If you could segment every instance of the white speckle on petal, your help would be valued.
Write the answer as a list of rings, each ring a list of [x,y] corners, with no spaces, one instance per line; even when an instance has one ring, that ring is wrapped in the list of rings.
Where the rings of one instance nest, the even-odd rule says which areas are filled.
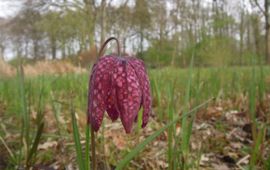
[[[120,87],[122,87],[122,81],[120,79],[118,82],[117,80],[117,85]]]

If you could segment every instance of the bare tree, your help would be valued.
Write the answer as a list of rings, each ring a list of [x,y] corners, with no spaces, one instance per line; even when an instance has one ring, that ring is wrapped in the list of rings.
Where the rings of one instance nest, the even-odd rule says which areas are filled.
[[[7,39],[6,24],[6,20],[1,18],[0,19],[0,59],[4,60],[4,55],[6,47]]]
[[[149,11],[149,6],[148,4],[149,2],[145,0],[136,0],[135,5],[135,7],[133,17],[133,23],[137,30],[139,34],[140,38],[140,53],[142,53],[144,49],[143,46],[143,41],[145,37],[145,33],[146,29],[150,27],[151,25],[151,15]]]
[[[265,23],[265,60],[269,65],[270,63],[270,27],[269,14],[269,10],[270,0],[264,0],[263,5],[263,6],[257,1],[259,0],[252,0],[259,9],[262,14],[263,14]]]

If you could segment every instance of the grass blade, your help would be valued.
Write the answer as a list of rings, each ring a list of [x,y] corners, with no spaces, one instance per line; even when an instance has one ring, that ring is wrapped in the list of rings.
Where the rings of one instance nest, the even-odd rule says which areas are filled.
[[[20,144],[22,149],[21,149],[19,153],[18,162],[18,164],[21,164],[23,151],[23,147],[25,150],[24,154],[26,159],[28,157],[29,139],[29,132],[30,128],[29,117],[27,110],[26,94],[25,90],[25,86],[23,68],[21,64],[17,70],[18,81],[19,87],[20,107],[21,115],[21,125]]]
[[[173,123],[168,129],[168,163],[169,167],[168,168],[169,170],[173,169],[173,138],[175,134],[175,127]],[[174,120],[174,103],[174,89],[171,83],[170,82],[168,90],[169,104],[168,110],[169,120],[170,122]]]
[[[32,158],[37,151],[38,145],[40,141],[44,127],[44,122],[43,122],[41,123],[40,123],[37,131],[35,137],[34,142],[29,152],[26,163],[27,168],[25,169],[30,168]]]
[[[91,165],[90,164],[90,125],[87,124],[86,127],[86,142],[85,157],[85,170],[90,170]]]
[[[147,144],[148,144],[157,138],[158,136],[172,125],[179,121],[183,116],[187,116],[201,108],[208,104],[209,102],[213,100],[213,97],[205,102],[199,105],[193,109],[188,113],[182,116],[179,116],[162,128],[155,132],[144,140],[144,141],[139,144],[125,156],[125,158],[119,162],[116,168],[116,170],[120,170],[124,168],[127,164],[145,148]]]
[[[75,145],[77,157],[77,160],[79,167],[80,170],[85,170],[85,165],[83,160],[82,147],[80,141],[80,136],[78,127],[77,122],[75,115],[74,109],[71,103],[71,114],[72,120],[73,134]]]
[[[10,148],[8,146],[4,139],[0,136],[0,140],[8,152],[10,156],[10,158],[13,160],[11,161],[15,161],[16,160],[14,155]]]
[[[138,113],[138,115],[137,122],[138,120],[137,125],[137,131],[138,133],[141,128],[142,126],[142,119],[143,115],[142,117],[143,113],[143,111],[141,108]]]
[[[252,170],[255,169],[256,162],[257,162],[261,146],[263,141],[265,129],[266,129],[264,125],[263,127],[261,127],[259,131],[256,139],[255,140],[254,147],[253,145],[252,151],[250,163],[250,167],[248,167]]]

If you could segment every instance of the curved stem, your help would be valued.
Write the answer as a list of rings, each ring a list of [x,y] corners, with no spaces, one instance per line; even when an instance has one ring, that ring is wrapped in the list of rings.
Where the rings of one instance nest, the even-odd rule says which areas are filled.
[[[111,40],[115,40],[117,44],[117,52],[119,57],[120,55],[120,45],[118,39],[114,37],[111,37],[109,38],[104,42],[99,51],[98,58],[101,57],[103,51],[106,46]]]
[[[97,169],[96,155],[95,148],[95,133],[93,128],[91,126],[91,146],[92,162],[92,169],[95,170]],[[101,57],[103,51],[106,46],[111,40],[115,40],[117,44],[117,52],[119,57],[120,55],[120,45],[118,39],[114,37],[111,37],[109,38],[104,42],[99,51],[98,58]]]
[[[96,164],[96,160],[95,145],[95,133],[93,128],[91,126],[91,145],[92,159],[92,169],[95,170],[96,170],[96,166],[97,168]]]

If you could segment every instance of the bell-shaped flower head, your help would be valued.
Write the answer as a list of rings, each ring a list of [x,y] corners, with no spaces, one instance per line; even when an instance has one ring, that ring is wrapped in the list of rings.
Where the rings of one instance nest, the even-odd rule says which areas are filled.
[[[113,121],[120,117],[126,133],[130,133],[132,129],[132,125],[134,121],[136,121],[140,108],[143,107],[143,114],[142,127],[145,127],[148,121],[149,115],[151,111],[151,100],[150,85],[146,70],[143,61],[134,57],[130,57],[128,56],[122,57],[114,55],[100,57],[92,69],[90,78],[89,82],[88,103],[88,121],[91,125],[94,130],[98,131],[101,125],[104,115],[105,110]]]

